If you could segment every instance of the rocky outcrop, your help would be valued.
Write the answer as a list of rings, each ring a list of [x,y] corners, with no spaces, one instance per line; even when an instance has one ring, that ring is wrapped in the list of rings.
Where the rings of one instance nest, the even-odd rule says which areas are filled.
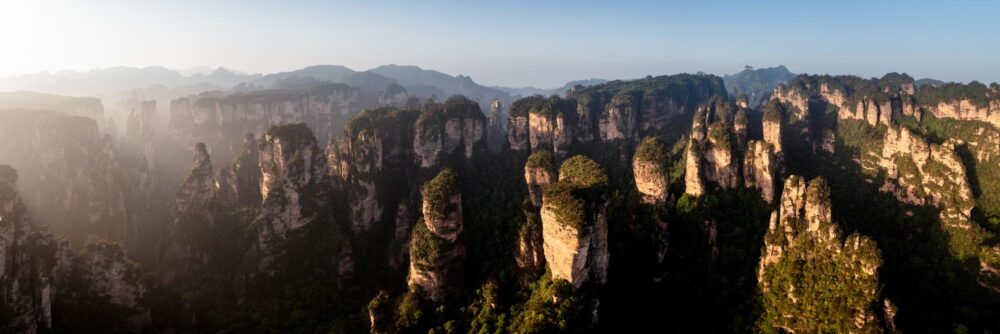
[[[517,101],[512,106],[509,118],[507,130],[507,141],[509,144],[511,150],[518,151],[526,150],[530,149],[529,131],[529,119],[527,113],[517,113],[515,108]]]
[[[772,203],[776,192],[775,183],[778,178],[778,159],[773,145],[767,142],[754,140],[748,143],[744,159],[744,185],[748,188],[755,188],[760,190],[762,198],[768,203]]]
[[[257,208],[261,203],[261,198],[260,180],[262,176],[259,164],[259,153],[257,141],[253,134],[247,133],[244,138],[243,146],[236,158],[220,169],[216,177],[215,187],[221,202],[226,206],[242,208]]]
[[[607,175],[597,163],[583,156],[575,156],[565,161],[560,168],[559,181],[551,186],[545,191],[541,213],[543,233],[544,255],[553,279],[564,279],[577,288],[589,281],[601,286],[606,282],[609,256],[608,251],[606,201],[604,190],[608,181]]]
[[[111,239],[127,244],[135,233],[134,227],[129,223],[125,205],[127,187],[124,173],[119,165],[117,154],[110,137],[100,135],[95,120],[88,118],[35,110],[0,110],[0,163],[8,163],[21,172],[20,181],[24,203],[34,214],[34,219],[41,225],[48,225],[54,233],[67,235],[73,245],[80,246],[89,240],[102,239]]]
[[[262,202],[260,214],[255,223],[254,251],[258,254],[258,271],[269,271],[274,258],[281,254],[282,244],[311,224],[321,222],[328,218],[329,198],[330,192],[325,155],[319,148],[311,130],[303,123],[272,126],[264,134],[259,144],[259,164],[262,175],[260,183]]]
[[[195,206],[204,206],[211,202],[215,199],[216,191],[216,184],[213,167],[208,153],[205,144],[199,143],[194,146],[193,163],[193,167],[177,189],[176,197],[175,211],[180,212],[184,212],[193,211]]]
[[[31,333],[52,331],[55,322],[61,323],[62,327],[74,328],[73,315],[111,304],[123,318],[128,331],[140,332],[150,320],[149,310],[141,303],[145,290],[138,267],[126,259],[122,248],[115,243],[105,241],[89,242],[78,255],[71,251],[67,241],[55,238],[43,228],[38,228],[29,221],[27,209],[22,203],[15,189],[18,177],[15,169],[5,165],[0,165],[0,298],[0,306],[8,313],[1,317],[0,327],[6,332]],[[65,314],[53,314],[56,307]]]
[[[905,74],[890,73],[879,79],[867,80],[852,76],[817,76],[801,75],[786,84],[779,84],[773,93],[772,99],[788,104],[794,108],[792,115],[795,120],[806,120],[809,114],[823,114],[828,111],[822,108],[831,106],[836,108],[837,120],[861,120],[874,127],[879,124],[890,125],[893,119],[903,115],[914,115],[916,107],[913,96],[915,91],[913,78]],[[810,108],[821,108],[811,112]]]
[[[137,193],[142,197],[138,200],[147,211],[152,200],[153,193],[158,186],[157,181],[158,171],[156,167],[156,151],[155,147],[157,110],[155,100],[150,101],[134,101],[134,106],[130,109],[127,120],[125,135],[120,145],[125,152],[133,153],[138,157],[138,161],[132,168],[136,184],[135,186]]]
[[[88,243],[80,254],[70,255],[72,259],[68,268],[59,268],[67,273],[59,278],[58,283],[65,286],[82,285],[84,290],[76,293],[89,294],[106,298],[108,303],[121,307],[124,311],[124,323],[131,332],[141,332],[151,321],[151,312],[142,302],[147,290],[142,281],[142,273],[137,264],[127,259],[122,248],[112,242],[97,241]],[[93,305],[73,305],[73,307],[93,307]]]
[[[390,197],[403,198],[405,194],[386,194],[380,193],[383,184],[407,184],[407,177],[416,160],[414,149],[414,123],[420,112],[416,110],[391,108],[380,108],[364,111],[349,122],[342,137],[331,144],[327,150],[330,161],[330,170],[338,187],[347,197],[350,213],[349,218],[352,229],[355,233],[367,231],[378,222],[382,221],[385,208],[395,206]]]
[[[676,122],[687,122],[687,117],[692,114],[697,106],[715,94],[726,95],[720,77],[682,74],[671,76],[650,77],[629,81],[615,81],[571,90],[566,98],[534,96],[515,101],[511,106],[506,138],[512,150],[526,150],[540,148],[553,149],[557,156],[563,157],[568,153],[566,149],[574,143],[587,143],[595,140],[605,142],[622,140],[636,145],[644,136],[660,135]]]
[[[735,187],[740,173],[738,150],[739,144],[735,135],[735,130],[733,124],[737,107],[733,102],[724,100],[720,97],[715,97],[711,100],[698,108],[692,123],[692,129],[688,147],[685,153],[686,160],[685,167],[685,192],[690,195],[699,196],[704,193],[709,183],[714,184],[723,189],[730,189]]]
[[[197,142],[203,142],[214,148],[216,156],[227,160],[240,149],[242,136],[246,133],[260,133],[271,125],[284,123],[303,122],[312,128],[321,142],[325,142],[334,134],[336,120],[344,118],[359,108],[359,95],[358,90],[344,84],[331,84],[314,85],[306,88],[286,90],[268,90],[222,94],[213,92],[171,100],[169,130],[173,140],[182,145],[191,145]]]
[[[992,88],[978,82],[973,82],[968,84],[952,83],[936,86],[923,86],[917,93],[917,100],[921,108],[938,118],[950,118],[959,120],[983,122],[991,124],[995,127],[1000,128],[1000,90]]]
[[[632,164],[636,187],[642,196],[641,203],[650,206],[653,220],[656,224],[656,234],[654,239],[657,247],[656,260],[661,266],[664,262],[669,241],[668,237],[669,227],[666,217],[666,205],[668,196],[669,166],[669,153],[664,143],[656,137],[648,137],[641,142],[634,155]]]
[[[12,332],[33,333],[52,328],[52,300],[55,294],[56,250],[58,246],[53,238],[46,231],[37,229],[30,223],[26,209],[16,191],[17,171],[9,166],[0,164],[0,298],[0,305],[7,314],[1,319],[6,323],[0,323],[0,328]]]
[[[782,151],[783,121],[786,113],[784,105],[776,100],[772,99],[765,104],[762,125],[763,141],[773,146],[775,154],[780,155]]]
[[[636,185],[642,197],[643,204],[662,204],[666,202],[668,194],[667,190],[669,177],[668,173],[669,169],[669,154],[663,142],[655,137],[651,137],[644,140],[639,146],[633,159],[632,166]]]
[[[531,204],[536,207],[542,206],[542,195],[547,187],[558,180],[558,172],[555,157],[550,151],[544,150],[540,150],[533,153],[528,159],[525,165],[524,176],[528,189],[529,199]]]
[[[446,158],[461,148],[463,155],[466,159],[471,159],[474,149],[485,141],[485,119],[477,103],[460,96],[450,98],[443,104],[429,104],[424,107],[415,123],[413,143],[413,150],[420,167],[425,168],[436,166],[441,160]]]
[[[507,122],[508,118],[502,102],[498,99],[496,99],[491,102],[489,114],[487,116],[487,142],[488,146],[492,152],[497,152],[501,149],[506,138],[505,130],[507,127]]]
[[[457,176],[449,169],[445,169],[424,185],[422,192],[423,202],[422,209],[423,217],[414,229],[410,245],[410,267],[407,281],[409,286],[416,286],[425,298],[438,302],[444,298],[448,289],[455,284],[465,250],[464,245],[458,240],[463,229],[462,200]]]
[[[920,205],[929,204],[942,208],[941,215],[944,220],[951,222],[968,220],[971,211],[975,204],[964,166],[955,151],[956,141],[950,140],[940,145],[927,143],[924,139],[904,127],[888,129],[876,167],[885,170],[889,179],[880,190],[894,193],[901,202]]]
[[[881,309],[875,307],[879,301],[877,271],[881,264],[880,253],[874,242],[867,237],[853,234],[844,239],[838,226],[832,222],[829,188],[823,179],[818,178],[808,182],[797,176],[790,176],[785,183],[779,207],[773,212],[765,238],[758,273],[758,281],[764,296],[762,330],[780,329],[789,332],[816,332],[824,329],[842,332],[877,332],[883,328],[876,314]],[[828,303],[839,299],[842,303]]]
[[[101,101],[97,98],[64,96],[51,94],[21,91],[19,92],[0,92],[0,109],[21,109],[44,110],[52,111],[61,113],[71,116],[77,116],[89,118],[95,121],[101,134],[105,134],[107,129],[105,124],[106,120],[104,116],[104,107]]]
[[[522,270],[537,272],[545,268],[545,259],[543,253],[543,247],[542,226],[540,214],[540,208],[542,204],[542,198],[546,188],[558,180],[558,172],[555,157],[552,153],[546,150],[540,150],[535,152],[529,157],[525,166],[525,178],[528,189],[528,197],[524,203],[522,209],[525,215],[525,223],[519,228],[516,262]]]

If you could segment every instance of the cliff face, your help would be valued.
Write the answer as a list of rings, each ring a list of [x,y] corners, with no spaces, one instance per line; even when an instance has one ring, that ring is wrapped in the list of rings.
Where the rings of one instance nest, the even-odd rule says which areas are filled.
[[[27,211],[16,191],[17,171],[9,166],[0,164],[0,298],[0,304],[6,312],[11,312],[5,317],[6,323],[0,323],[0,328],[14,332],[32,333],[52,327],[52,298],[55,291],[56,244],[53,238],[43,230],[37,230],[29,221]]]
[[[35,215],[35,219],[41,224],[50,226],[54,233],[68,235],[73,244],[79,246],[89,240],[104,238],[126,243],[135,232],[128,222],[125,205],[126,189],[124,174],[119,166],[117,156],[110,137],[100,135],[96,123],[93,119],[50,112],[31,110],[0,111],[0,156],[7,160],[0,163],[9,163],[21,172],[20,182],[25,204]]]
[[[496,99],[491,102],[490,107],[490,111],[487,117],[487,143],[491,151],[497,152],[501,149],[506,138],[506,132],[508,116],[503,104],[500,100]]]
[[[260,215],[257,219],[254,244],[254,249],[259,252],[258,270],[267,270],[274,258],[281,253],[281,245],[297,232],[309,225],[323,221],[328,213],[330,191],[326,165],[325,154],[319,149],[310,129],[302,123],[273,126],[265,132],[259,144],[259,163],[262,175],[260,183],[262,202]]]
[[[73,328],[76,319],[72,316],[107,303],[118,308],[126,321],[128,330],[138,332],[149,322],[149,310],[139,302],[145,293],[145,288],[139,280],[141,276],[137,266],[127,261],[120,246],[111,242],[90,242],[79,255],[70,250],[68,242],[55,238],[44,229],[35,227],[29,220],[27,209],[21,202],[15,188],[17,181],[17,172],[9,166],[0,165],[0,298],[0,304],[7,313],[0,326],[5,331],[30,333],[51,331],[57,321],[63,327]],[[54,314],[53,309],[59,309],[63,314]]]
[[[172,100],[170,108],[171,112],[169,127],[172,139],[182,145],[191,145],[196,142],[203,142],[221,152],[217,155],[227,160],[231,154],[240,148],[240,140],[245,133],[262,133],[269,125],[296,122],[304,122],[315,131],[319,139],[325,142],[335,129],[335,122],[342,119],[359,108],[359,96],[357,90],[343,84],[324,84],[307,88],[290,90],[270,90],[227,94],[209,93]]]
[[[972,209],[975,205],[965,168],[955,151],[956,142],[951,140],[939,145],[927,143],[924,139],[905,128],[896,128],[887,130],[884,144],[878,162],[878,167],[885,170],[890,180],[883,185],[882,190],[893,193],[901,202],[920,205],[929,204],[942,208],[941,217],[947,221],[964,221],[968,219]]]
[[[543,252],[543,242],[540,209],[544,192],[552,184],[558,180],[558,172],[555,157],[552,153],[546,150],[541,150],[533,153],[525,164],[524,175],[528,190],[528,197],[522,207],[525,217],[525,223],[520,227],[518,235],[518,251],[516,259],[519,268],[531,271],[539,271],[544,269],[545,263]]]
[[[565,280],[578,288],[590,280],[599,285],[605,284],[609,255],[608,251],[606,201],[603,189],[607,184],[607,176],[597,163],[583,156],[576,156],[564,162],[560,169],[559,181],[551,186],[545,191],[541,213],[544,247],[544,255],[550,269],[552,278]]]
[[[259,151],[256,139],[253,134],[245,134],[243,146],[236,158],[221,168],[216,177],[216,187],[220,200],[229,206],[243,208],[257,208],[261,203],[261,198],[260,180],[262,176],[259,164]]]
[[[418,117],[414,126],[413,150],[418,161],[420,167],[425,168],[436,166],[443,159],[460,149],[466,159],[471,159],[474,148],[485,140],[485,118],[479,107],[478,103],[461,97],[452,97],[442,105],[433,104],[425,106]]]
[[[779,85],[775,90],[772,99],[788,104],[793,108],[791,115],[794,121],[811,121],[807,119],[833,111],[837,120],[860,120],[872,126],[892,124],[893,120],[903,116],[918,114],[913,77],[904,74],[890,73],[881,78],[868,80],[850,76],[812,76],[802,75],[784,85]],[[832,138],[815,141],[814,145],[832,153]],[[832,137],[832,133],[818,133],[814,136]]]
[[[740,173],[738,149],[742,145],[738,140],[737,131],[734,127],[734,118],[738,107],[732,102],[716,97],[699,107],[692,122],[691,134],[686,152],[685,177],[685,192],[692,195],[699,196],[704,193],[707,187],[706,183],[710,182],[724,189],[730,189],[735,187]]]
[[[381,193],[385,184],[406,184],[407,173],[411,170],[417,155],[414,151],[414,124],[419,112],[415,110],[390,108],[380,108],[363,112],[351,120],[341,138],[331,144],[327,151],[330,158],[330,171],[335,177],[336,182],[348,198],[352,230],[356,233],[370,230],[375,223],[383,220],[383,212],[386,207],[395,204],[388,202],[390,194]],[[443,140],[439,136],[437,142],[443,146]],[[406,194],[391,194],[401,197]]]
[[[157,185],[157,170],[155,162],[156,156],[155,144],[156,136],[156,127],[155,122],[157,117],[156,100],[150,101],[135,101],[135,105],[128,114],[125,135],[122,139],[120,147],[125,151],[137,154],[138,162],[134,165],[133,172],[136,184],[135,186],[137,193],[141,195],[140,201],[147,209]]]
[[[123,249],[116,244],[108,242],[95,242],[87,244],[83,251],[79,254],[70,255],[72,259],[68,268],[59,268],[67,273],[61,276],[58,281],[61,285],[70,286],[80,284],[86,287],[86,290],[78,293],[91,294],[106,298],[108,303],[124,308],[125,323],[131,332],[140,332],[151,320],[150,310],[141,302],[147,290],[141,280],[142,273],[137,265],[126,258]],[[72,307],[87,307],[92,305],[75,305]]]
[[[778,159],[773,145],[769,143],[761,141],[753,140],[748,143],[744,159],[744,183],[746,187],[759,189],[764,200],[769,203],[773,202],[775,194],[775,182],[779,176],[778,171]]]
[[[656,224],[656,233],[655,237],[657,249],[656,259],[658,264],[662,265],[665,259],[668,243],[668,223],[666,219],[666,210],[665,205],[668,199],[669,163],[669,154],[665,145],[662,141],[653,136],[643,140],[637,149],[632,164],[636,187],[642,196],[641,203],[650,206],[652,210],[653,220]]]
[[[512,150],[522,150],[542,148],[553,149],[558,156],[564,157],[569,146],[575,143],[586,143],[596,140],[604,142],[622,140],[636,144],[645,136],[661,134],[676,122],[687,123],[687,116],[693,113],[696,107],[714,94],[726,94],[720,78],[711,76],[676,75],[672,76],[651,77],[629,81],[614,81],[573,90],[567,98],[534,96],[521,99],[511,105],[507,134],[507,139]]]
[[[462,203],[457,176],[449,169],[445,169],[433,179],[425,184],[422,191],[423,203],[422,208],[423,218],[414,229],[410,246],[410,267],[407,281],[409,286],[416,286],[425,298],[435,301],[441,301],[451,285],[455,284],[460,262],[465,252],[464,246],[458,239],[463,229],[462,214]]]
[[[666,202],[668,194],[667,189],[668,186],[669,156],[664,143],[658,139],[651,137],[644,140],[638,148],[634,157],[632,166],[636,185],[639,191],[642,195],[642,202],[646,204],[662,204]]]
[[[61,113],[71,116],[77,116],[89,118],[95,121],[100,131],[106,131],[108,130],[105,124],[104,107],[102,103],[99,99],[86,97],[74,97],[32,92],[21,91],[23,92],[0,92],[0,109],[21,109],[44,110],[52,111]],[[107,132],[101,132],[102,135]]]
[[[762,330],[779,329],[790,332],[880,332],[882,327],[874,306],[879,301],[877,271],[881,263],[879,250],[871,239],[855,234],[848,236],[845,241],[838,226],[831,221],[831,209],[828,187],[823,179],[815,179],[808,182],[797,176],[790,176],[785,183],[779,208],[774,211],[765,238],[758,273],[758,280],[764,295],[764,313],[760,325]],[[830,299],[843,302],[830,304]]]

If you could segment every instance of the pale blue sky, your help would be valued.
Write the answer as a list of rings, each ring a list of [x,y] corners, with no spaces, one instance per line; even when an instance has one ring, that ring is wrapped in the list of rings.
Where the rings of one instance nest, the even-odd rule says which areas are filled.
[[[916,77],[933,77],[946,80],[1000,81],[1000,3],[987,1],[690,1],[227,1],[1,0],[0,9],[0,75],[72,69],[80,70],[121,65],[184,68],[199,66],[222,66],[256,73],[289,70],[316,64],[339,64],[361,70],[388,63],[416,65],[452,74],[466,74],[484,85],[557,87],[568,80],[590,78],[626,78],[683,72],[733,73],[746,64],[761,67],[783,64],[796,72],[877,76],[889,71],[907,72]]]

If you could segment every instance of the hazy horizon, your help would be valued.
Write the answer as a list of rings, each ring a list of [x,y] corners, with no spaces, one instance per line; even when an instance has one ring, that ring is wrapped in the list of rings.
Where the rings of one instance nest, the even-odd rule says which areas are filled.
[[[687,3],[634,1],[626,3],[567,2],[533,3],[519,1],[487,4],[442,2],[329,3],[245,1],[142,3],[119,1],[76,2],[60,0],[6,2],[0,12],[0,37],[12,51],[0,65],[0,76],[126,66],[134,67],[161,66],[174,69],[221,66],[250,73],[274,73],[320,64],[334,64],[362,70],[386,64],[414,65],[453,75],[468,75],[482,85],[556,87],[568,81],[589,78],[633,78],[648,75],[703,71],[712,74],[736,73],[745,65],[760,67],[786,65],[795,73],[848,74],[870,77],[896,71],[948,81],[998,81],[1000,69],[992,64],[1000,55],[1000,47],[988,42],[1000,31],[1000,27],[989,22],[1000,13],[1000,5],[980,2],[951,2],[945,9],[935,4],[890,1],[877,3],[845,2],[822,4],[781,1],[765,3]]]

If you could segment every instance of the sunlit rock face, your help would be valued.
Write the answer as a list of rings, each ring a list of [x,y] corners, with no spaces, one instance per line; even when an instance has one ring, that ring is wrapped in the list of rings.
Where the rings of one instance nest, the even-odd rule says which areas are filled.
[[[607,184],[607,175],[597,163],[583,156],[576,156],[564,162],[560,168],[559,181],[548,188],[544,194],[541,215],[544,255],[553,279],[563,279],[578,288],[590,280],[599,286],[606,282],[609,257],[608,251],[606,201],[604,188]]]
[[[964,165],[955,151],[956,140],[949,140],[941,144],[930,144],[920,136],[903,127],[887,129],[881,152],[872,159],[862,160],[875,163],[866,167],[885,170],[889,180],[881,187],[882,191],[893,193],[900,202],[919,205],[929,204],[942,208],[941,216],[944,221],[957,224],[967,221],[975,204]]]
[[[357,89],[344,84],[331,84],[314,85],[307,88],[284,90],[268,90],[247,92],[225,93],[212,92],[171,100],[169,130],[170,138],[181,145],[192,145],[197,142],[203,142],[215,149],[217,157],[228,160],[240,149],[242,136],[246,133],[261,133],[269,126],[282,123],[301,122],[312,128],[318,139],[325,143],[332,136],[337,124],[359,108],[360,99]]]
[[[720,77],[682,74],[671,76],[649,77],[628,81],[616,81],[570,90],[565,98],[557,96],[548,97],[536,96],[522,98],[511,105],[507,127],[507,141],[511,149],[517,151],[542,149],[551,149],[559,158],[566,158],[573,143],[606,142],[620,141],[636,145],[643,137],[660,135],[676,127],[677,123],[687,124],[696,107],[714,95],[726,95]]]
[[[35,221],[42,225],[49,225],[54,233],[67,235],[75,248],[81,246],[87,241],[101,238],[115,240],[127,245],[135,232],[134,227],[128,222],[125,202],[126,194],[126,180],[110,137],[100,135],[95,120],[88,118],[35,110],[0,110],[0,158],[20,171],[19,184],[25,204],[34,214]]]
[[[810,113],[825,114],[827,110],[809,110],[830,108],[838,120],[859,120],[874,126],[881,124],[890,125],[894,119],[904,115],[912,115],[916,112],[914,79],[905,74],[890,73],[878,79],[864,79],[852,76],[837,76],[801,75],[786,84],[780,84],[774,91],[772,99],[788,104],[793,108],[789,116],[796,121],[806,121]]]
[[[414,229],[410,245],[410,266],[407,281],[409,286],[416,286],[426,298],[435,301],[441,301],[449,290],[456,284],[461,262],[465,252],[465,246],[458,240],[463,230],[462,211],[462,203],[457,176],[450,169],[446,169],[425,184],[422,191],[423,202],[422,207],[423,217]]]
[[[744,185],[748,188],[755,188],[760,190],[762,198],[769,203],[773,202],[776,190],[775,183],[778,177],[778,166],[777,157],[774,151],[774,146],[769,143],[761,141],[753,140],[748,143],[744,158]]]
[[[430,104],[425,106],[418,117],[414,126],[413,150],[421,168],[434,167],[443,159],[458,152],[467,159],[471,159],[475,148],[485,143],[486,120],[477,103],[460,96],[456,96],[449,99],[442,104]]]
[[[540,207],[542,203],[542,196],[545,188],[558,180],[558,172],[555,157],[552,153],[546,150],[540,150],[533,153],[528,159],[525,165],[524,174],[525,180],[528,187],[529,199],[533,206]]]
[[[704,193],[708,185],[714,185],[724,189],[734,188],[740,174],[737,137],[733,126],[733,120],[738,109],[734,103],[717,97],[699,107],[692,122],[692,128],[686,153],[685,174],[685,192],[691,195],[699,196]]]
[[[797,176],[790,176],[785,182],[779,206],[773,213],[765,238],[758,273],[758,281],[764,296],[764,312],[760,326],[765,330],[781,329],[793,332],[814,332],[823,328],[846,332],[878,332],[882,329],[881,321],[877,318],[875,304],[879,300],[877,270],[881,263],[880,253],[874,242],[867,237],[853,234],[844,239],[840,229],[832,220],[828,186],[823,179],[818,178],[808,182]],[[833,306],[828,301],[832,299],[846,301]]]
[[[530,155],[525,165],[524,172],[525,181],[528,189],[528,197],[523,204],[522,210],[525,216],[525,223],[519,228],[516,261],[519,268],[526,271],[535,272],[543,270],[545,266],[544,250],[540,212],[543,195],[546,189],[558,180],[558,171],[556,167],[556,159],[553,153],[546,150],[539,150]]]
[[[273,126],[267,130],[259,143],[259,164],[262,174],[260,186],[263,201],[255,232],[254,251],[258,253],[258,270],[268,271],[274,258],[281,253],[283,244],[293,234],[307,226],[327,218],[329,202],[330,189],[324,152],[320,150],[310,129],[302,123]]]
[[[666,216],[666,205],[668,197],[669,175],[669,154],[665,145],[661,140],[655,137],[648,137],[641,142],[633,158],[632,166],[636,187],[642,196],[641,203],[649,207],[649,213],[656,225],[656,254],[657,264],[663,265],[669,242],[668,236],[669,226]]]

